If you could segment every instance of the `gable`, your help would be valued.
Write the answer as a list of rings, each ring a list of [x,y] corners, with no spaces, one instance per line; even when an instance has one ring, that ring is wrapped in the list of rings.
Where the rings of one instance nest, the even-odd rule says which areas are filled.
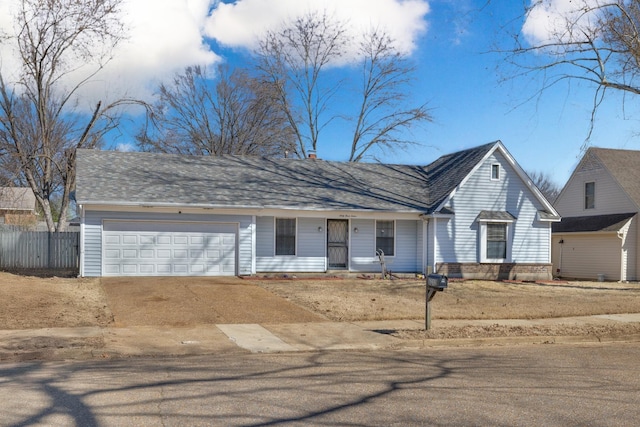
[[[616,161],[629,155],[622,150],[607,150],[590,148],[585,154],[565,185],[555,202],[554,206],[563,217],[572,217],[598,215],[606,215],[618,213],[638,211],[637,205],[615,175],[628,176],[631,184],[626,184],[628,188],[636,185],[632,176],[635,171],[629,172],[618,169],[625,167],[629,169],[629,165]],[[589,209],[585,208],[585,187],[587,183],[594,183],[595,192],[594,207]],[[640,177],[637,182],[640,184]]]
[[[471,187],[473,206],[481,209],[500,210],[489,207],[488,203],[493,203],[497,206],[506,206],[506,196],[507,192],[515,194],[515,198],[520,200],[529,199],[538,211],[538,218],[545,221],[559,221],[558,214],[551,204],[542,194],[499,140],[493,146],[451,193],[436,210],[441,212],[448,211],[455,211],[452,201],[455,196],[464,186]],[[498,175],[497,180],[493,169],[497,167]],[[459,200],[465,197],[458,197]]]
[[[534,215],[539,211],[547,211],[548,208],[526,181],[522,178],[521,174],[501,150],[495,150],[480,163],[461,185],[447,203],[445,207],[458,214],[461,209],[470,213],[482,211],[494,211],[507,212],[517,219],[520,215],[524,208]],[[493,171],[496,165],[500,174],[496,180]]]

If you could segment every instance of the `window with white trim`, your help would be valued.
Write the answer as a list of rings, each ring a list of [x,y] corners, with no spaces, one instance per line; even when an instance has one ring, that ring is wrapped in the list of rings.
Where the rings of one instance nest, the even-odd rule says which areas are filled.
[[[500,180],[500,164],[495,163],[497,164],[491,164],[491,180]]]
[[[595,182],[586,182],[585,185],[585,189],[584,208],[587,209],[594,209],[595,207]]]
[[[395,240],[395,221],[391,220],[376,220],[376,250],[382,250],[385,256],[394,256]]]
[[[512,252],[514,220],[498,218],[484,218],[479,220],[479,225],[478,230],[479,234],[478,239],[479,248],[478,252],[479,262],[484,263],[494,263],[511,262],[512,256]],[[498,215],[502,217],[507,215]]]
[[[508,240],[507,235],[507,223],[487,223],[486,228],[486,259],[507,259],[507,244]]]
[[[275,229],[275,255],[296,255],[296,218],[276,218]]]

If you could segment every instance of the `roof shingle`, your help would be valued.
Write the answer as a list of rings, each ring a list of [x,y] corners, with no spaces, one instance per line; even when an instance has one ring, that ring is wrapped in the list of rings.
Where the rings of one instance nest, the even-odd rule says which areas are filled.
[[[97,203],[150,205],[161,204],[226,207],[287,208],[305,209],[360,210],[431,213],[455,188],[497,143],[492,143],[444,156],[426,167],[372,163],[352,163],[315,160],[281,159],[234,156],[207,157],[149,153],[87,150],[77,150],[77,166],[76,200],[81,204]]]

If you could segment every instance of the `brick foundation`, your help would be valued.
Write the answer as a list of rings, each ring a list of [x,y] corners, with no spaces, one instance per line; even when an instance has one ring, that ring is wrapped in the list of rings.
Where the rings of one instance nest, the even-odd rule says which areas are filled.
[[[452,278],[477,279],[488,280],[519,280],[523,281],[552,280],[552,264],[531,264],[509,263],[438,263],[436,272]]]

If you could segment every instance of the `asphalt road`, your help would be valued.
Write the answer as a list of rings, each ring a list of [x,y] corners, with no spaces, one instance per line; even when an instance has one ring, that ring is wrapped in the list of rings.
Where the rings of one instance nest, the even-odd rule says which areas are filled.
[[[0,426],[46,425],[109,426],[211,425],[232,426],[304,425],[383,426],[454,426],[636,426],[640,417],[640,342],[593,345],[534,345],[503,347],[450,348],[376,352],[324,352],[281,354],[257,354],[178,358],[147,358],[80,362],[0,364]]]

